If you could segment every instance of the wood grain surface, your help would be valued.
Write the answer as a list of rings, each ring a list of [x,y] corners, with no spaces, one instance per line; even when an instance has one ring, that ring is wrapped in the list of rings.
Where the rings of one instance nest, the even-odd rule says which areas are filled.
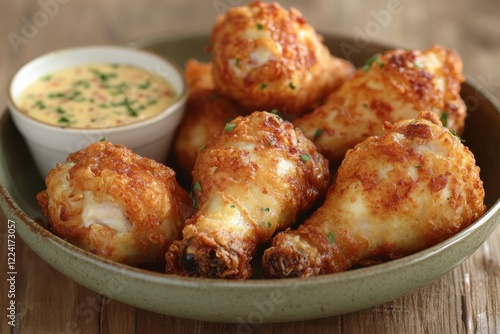
[[[286,333],[500,333],[500,229],[496,230],[486,243],[461,265],[434,283],[402,298],[364,311],[317,320],[269,324],[253,327],[179,319],[141,310],[109,299],[84,288],[56,271],[37,256],[18,237],[16,247],[16,264],[19,269],[16,284],[17,321],[15,328],[7,324],[7,274],[6,217],[0,216],[0,333]],[[232,6],[245,3],[241,0],[173,0],[169,1],[97,0],[0,0],[0,9],[0,104],[5,107],[5,94],[8,80],[21,65],[37,56],[56,49],[74,46],[109,43],[118,44],[138,39],[209,31],[217,14]],[[467,77],[477,83],[496,100],[500,99],[500,2],[495,0],[466,1],[426,0],[378,0],[372,1],[346,0],[298,1],[280,1],[286,7],[293,6],[301,10],[310,23],[320,31],[359,36],[360,40],[379,42],[410,48],[426,48],[435,42],[456,49],[463,58]]]

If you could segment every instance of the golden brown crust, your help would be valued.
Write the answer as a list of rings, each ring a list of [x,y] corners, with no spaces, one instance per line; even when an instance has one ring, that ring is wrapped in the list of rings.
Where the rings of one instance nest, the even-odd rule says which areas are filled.
[[[195,94],[199,91],[214,90],[214,84],[212,74],[213,67],[210,62],[206,63],[200,62],[197,60],[192,58],[188,59],[185,65],[184,75],[188,88],[190,94]]]
[[[333,184],[329,190],[324,204],[302,225],[296,230],[278,234],[273,240],[272,247],[266,250],[263,257],[264,274],[270,277],[304,277],[346,270],[354,265],[398,258],[432,246],[448,238],[476,221],[485,211],[483,185],[472,153],[447,129],[442,127],[437,115],[431,112],[423,112],[419,119],[401,121],[394,124],[386,123],[388,133],[381,137],[370,137],[348,152],[337,173]]]
[[[466,113],[466,107],[460,96],[460,85],[463,81],[461,58],[456,52],[435,45],[426,51],[396,49],[374,57],[338,90],[330,94],[324,103],[311,113],[295,119],[294,124],[300,128],[309,139],[313,139],[320,152],[332,162],[341,160],[348,149],[372,135],[382,135],[384,121],[394,122],[405,119],[417,118],[420,111],[430,110],[446,121],[446,126],[460,134],[463,130]]]
[[[295,222],[299,214],[310,208],[321,195],[325,193],[329,183],[328,163],[316,150],[313,144],[288,122],[273,114],[265,112],[254,112],[250,116],[237,118],[214,136],[200,153],[196,162],[193,174],[194,185],[193,190],[199,210],[188,222],[183,231],[183,239],[175,242],[170,248],[167,254],[167,271],[184,275],[244,279],[250,277],[251,273],[250,261],[258,245],[270,239],[275,231],[284,229]]]
[[[187,81],[189,89],[189,94],[183,118],[176,131],[172,148],[172,154],[173,162],[178,173],[186,184],[191,184],[191,174],[198,152],[214,133],[222,129],[227,122],[238,116],[238,106],[232,101],[215,92],[212,76],[212,67],[211,63],[201,63],[191,58],[186,64],[185,77]]]
[[[286,10],[276,3],[265,3],[258,1],[245,6],[235,7],[218,17],[211,36],[211,49],[213,56],[215,86],[220,93],[235,100],[249,111],[278,109],[282,114],[292,117],[312,110],[317,103],[353,74],[354,68],[349,62],[332,56],[320,37],[296,9]]]
[[[112,144],[106,141],[93,143],[86,148],[68,155],[65,163],[59,165],[50,172],[46,179],[47,189],[38,194],[37,199],[54,232],[59,236],[82,248],[112,260],[133,265],[162,261],[167,248],[179,234],[185,221],[193,212],[189,195],[177,184],[173,170],[152,160],[138,156],[124,146]]]

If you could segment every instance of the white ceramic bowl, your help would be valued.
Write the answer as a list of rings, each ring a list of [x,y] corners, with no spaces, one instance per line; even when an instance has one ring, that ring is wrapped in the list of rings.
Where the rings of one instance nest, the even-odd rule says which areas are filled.
[[[87,46],[56,51],[42,56],[31,61],[20,68],[11,80],[7,96],[9,111],[16,126],[24,138],[40,173],[44,178],[56,164],[65,160],[67,155],[105,137],[109,141],[115,144],[123,144],[138,154],[164,163],[168,156],[174,132],[182,117],[187,97],[187,87],[181,70],[176,64],[166,58],[153,53],[131,47],[115,46]],[[135,123],[115,127],[90,129],[63,128],[53,125],[42,123],[28,116],[17,108],[16,103],[21,92],[34,81],[55,71],[75,66],[96,63],[114,63],[131,65],[148,70],[165,79],[171,84],[178,97],[174,103],[155,116]]]

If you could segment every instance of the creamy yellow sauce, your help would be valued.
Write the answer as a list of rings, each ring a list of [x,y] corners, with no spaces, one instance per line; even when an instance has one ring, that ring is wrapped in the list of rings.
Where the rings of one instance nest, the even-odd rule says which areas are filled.
[[[29,116],[42,122],[63,127],[80,128],[105,128],[123,125],[150,118],[162,111],[176,100],[176,94],[171,85],[164,79],[148,71],[128,65],[110,64],[94,64],[64,69],[40,78],[26,88],[21,94],[17,102],[18,107]]]

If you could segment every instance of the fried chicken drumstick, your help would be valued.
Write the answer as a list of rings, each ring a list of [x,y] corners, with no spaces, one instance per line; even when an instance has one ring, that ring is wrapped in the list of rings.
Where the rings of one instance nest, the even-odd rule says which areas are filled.
[[[214,87],[212,76],[212,67],[211,63],[201,63],[191,58],[186,64],[185,76],[189,89],[189,93],[183,118],[176,131],[172,148],[172,157],[177,171],[179,175],[187,184],[191,184],[191,173],[195,163],[198,152],[214,133],[224,128],[225,123],[239,116],[236,104],[230,100],[217,94]]]
[[[462,73],[462,61],[456,52],[436,45],[424,51],[395,49],[380,55],[375,55],[361,68],[356,73],[353,78],[347,81],[337,90],[329,95],[323,104],[311,113],[295,119],[293,124],[300,128],[306,137],[314,141],[319,151],[332,162],[339,162],[344,156],[346,151],[369,136],[382,134],[384,121],[395,122],[401,120],[417,118],[420,111],[427,110],[435,112],[441,119],[445,126],[461,134],[466,114],[466,107],[460,96],[460,85],[464,79]]]
[[[324,204],[302,225],[295,231],[288,230],[277,234],[274,238],[271,247],[265,250],[263,257],[264,276],[273,278],[312,276],[343,271],[355,265],[375,263],[379,261],[398,258],[432,246],[448,238],[477,220],[485,212],[483,188],[473,154],[462,144],[461,140],[441,125],[437,115],[431,112],[423,112],[419,119],[402,121],[386,126],[387,134],[381,137],[370,137],[348,152],[337,172],[334,183],[329,190]]]
[[[162,262],[168,246],[179,236],[185,221],[194,212],[189,194],[177,184],[173,170],[148,158],[141,157],[123,146],[112,144],[106,141],[93,143],[84,149],[69,155],[64,163],[60,164],[47,175],[46,182],[47,189],[38,194],[37,199],[55,234],[84,249],[111,260],[131,265],[138,265]]]
[[[193,191],[199,210],[187,223],[182,233],[183,238],[173,243],[166,256],[167,261],[166,272],[184,275],[220,278],[243,279],[249,278],[252,272],[250,262],[258,245],[270,239],[275,231],[286,228],[295,222],[298,215],[311,207],[318,198],[326,192],[329,182],[329,172],[327,160],[317,153],[313,144],[288,122],[274,114],[265,112],[255,112],[245,117],[241,116],[226,125],[224,129],[213,137],[199,154],[193,172]]]
[[[283,115],[294,116],[309,112],[326,96],[354,73],[354,66],[346,60],[332,56],[320,37],[295,8],[287,10],[276,3],[266,3],[258,1],[245,6],[234,7],[218,17],[211,35],[211,47],[215,88],[223,95],[236,101],[249,111],[278,109]]]

